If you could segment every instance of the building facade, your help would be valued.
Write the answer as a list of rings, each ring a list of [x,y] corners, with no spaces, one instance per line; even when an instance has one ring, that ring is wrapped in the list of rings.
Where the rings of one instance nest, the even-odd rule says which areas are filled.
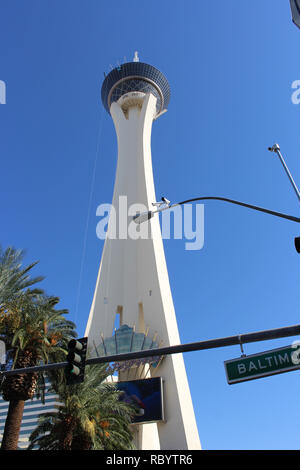
[[[31,400],[25,401],[24,411],[20,433],[18,445],[18,450],[24,450],[28,448],[29,442],[29,437],[33,430],[36,428],[39,414],[52,411],[55,411],[55,404],[57,404],[57,396],[53,393],[49,391],[49,382],[46,382],[45,397],[45,403],[43,404],[42,400],[35,397]],[[3,400],[1,395],[0,398],[0,443],[2,440],[8,408],[8,402]]]

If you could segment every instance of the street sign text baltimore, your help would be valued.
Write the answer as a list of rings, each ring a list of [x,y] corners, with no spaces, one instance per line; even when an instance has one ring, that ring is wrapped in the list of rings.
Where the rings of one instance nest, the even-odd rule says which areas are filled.
[[[231,384],[255,379],[272,375],[299,369],[300,367],[299,348],[300,344],[297,342],[295,344],[281,348],[271,350],[248,356],[243,356],[239,358],[230,360],[224,362],[225,369],[228,383]]]

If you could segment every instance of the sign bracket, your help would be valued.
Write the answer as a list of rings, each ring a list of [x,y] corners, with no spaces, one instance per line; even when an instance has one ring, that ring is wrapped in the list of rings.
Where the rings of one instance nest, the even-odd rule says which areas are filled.
[[[238,340],[240,345],[241,353],[241,357],[246,357],[246,355],[243,348],[243,344],[242,342],[241,335],[238,335]]]

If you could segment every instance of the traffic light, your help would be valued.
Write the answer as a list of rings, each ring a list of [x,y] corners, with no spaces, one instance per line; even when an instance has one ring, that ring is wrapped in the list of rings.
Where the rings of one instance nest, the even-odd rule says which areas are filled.
[[[80,383],[84,381],[85,364],[87,349],[87,337],[79,339],[72,339],[68,344],[68,351],[67,360],[68,364],[65,369],[65,374],[67,385],[71,385]]]
[[[296,250],[299,254],[300,252],[300,237],[295,237],[294,241]]]

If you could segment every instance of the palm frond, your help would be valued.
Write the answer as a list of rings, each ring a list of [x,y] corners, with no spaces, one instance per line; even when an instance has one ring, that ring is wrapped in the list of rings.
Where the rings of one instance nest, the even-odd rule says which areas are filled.
[[[58,376],[56,371],[51,374],[52,381],[51,388],[58,396],[59,403],[55,413],[41,415],[39,424],[30,437],[30,446],[36,445],[40,449],[62,449],[64,437],[61,429],[66,429],[71,416],[75,426],[72,432],[72,449],[86,448],[106,450],[125,450],[134,448],[132,434],[130,427],[135,410],[132,406],[119,400],[121,394],[116,388],[116,384],[105,382],[109,374],[106,363],[86,366],[85,379],[83,383],[70,386],[67,386],[65,380],[56,380]],[[43,438],[43,434],[47,428],[48,435]]]

